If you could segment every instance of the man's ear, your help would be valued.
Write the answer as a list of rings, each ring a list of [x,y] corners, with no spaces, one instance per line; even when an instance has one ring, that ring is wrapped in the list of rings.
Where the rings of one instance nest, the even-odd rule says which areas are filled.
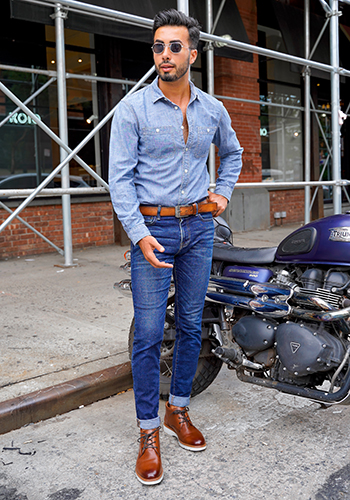
[[[198,53],[197,49],[191,49],[190,59],[190,63],[191,65],[196,61]]]

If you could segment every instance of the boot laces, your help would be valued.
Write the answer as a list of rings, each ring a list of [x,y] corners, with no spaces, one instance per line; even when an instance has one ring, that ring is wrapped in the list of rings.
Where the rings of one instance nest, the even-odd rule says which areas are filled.
[[[182,424],[184,423],[188,425],[192,425],[192,423],[188,414],[189,409],[190,408],[186,407],[181,410],[174,410],[173,413],[175,415],[179,415],[179,423]]]
[[[155,443],[156,441],[156,435],[160,428],[161,427],[159,427],[155,429],[150,433],[146,433],[142,434],[138,440],[138,441],[141,445],[142,449],[141,453],[143,454],[144,453],[146,449],[151,448],[158,452],[158,448]]]

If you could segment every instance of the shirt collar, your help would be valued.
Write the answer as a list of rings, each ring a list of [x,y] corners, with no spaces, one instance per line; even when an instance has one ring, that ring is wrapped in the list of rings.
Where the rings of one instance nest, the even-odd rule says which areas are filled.
[[[153,93],[153,103],[156,103],[158,100],[163,99],[167,99],[164,95],[162,91],[160,89],[158,85],[158,81],[159,77],[157,76],[155,80],[152,82],[151,86]],[[190,99],[189,104],[196,99],[200,100],[199,99],[199,94],[194,84],[190,80],[190,87],[191,95]]]

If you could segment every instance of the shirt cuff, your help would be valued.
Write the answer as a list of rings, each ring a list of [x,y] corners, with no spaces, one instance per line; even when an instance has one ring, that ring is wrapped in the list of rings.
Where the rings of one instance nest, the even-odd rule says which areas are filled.
[[[214,193],[225,197],[229,202],[230,200],[232,195],[232,191],[233,191],[231,188],[223,186],[219,186],[215,189]]]
[[[148,236],[152,235],[145,224],[139,224],[132,229],[128,231],[128,235],[133,244],[135,245],[143,238],[147,236]]]

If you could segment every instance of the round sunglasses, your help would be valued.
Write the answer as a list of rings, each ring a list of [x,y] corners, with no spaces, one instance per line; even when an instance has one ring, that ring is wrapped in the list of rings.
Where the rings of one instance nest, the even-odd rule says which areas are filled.
[[[177,54],[181,52],[182,48],[187,48],[191,50],[193,50],[189,47],[184,47],[181,42],[172,42],[168,44],[166,44],[161,42],[157,42],[152,45],[152,49],[155,54],[162,54],[165,49],[165,47],[169,47],[171,52],[174,54]]]

